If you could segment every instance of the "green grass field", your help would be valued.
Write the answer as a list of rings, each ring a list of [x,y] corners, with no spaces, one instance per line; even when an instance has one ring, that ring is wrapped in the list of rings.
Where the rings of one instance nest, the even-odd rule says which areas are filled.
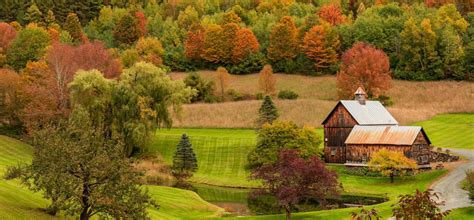
[[[436,116],[429,120],[416,123],[415,124],[423,127],[434,146],[438,147],[449,148],[455,148],[474,149],[474,114],[446,114]]]
[[[155,219],[197,219],[217,217],[223,212],[223,209],[209,203],[198,196],[195,192],[168,187],[154,186],[147,186],[150,194],[157,202],[160,206],[159,211],[153,208],[149,208],[150,216]],[[20,185],[18,181],[14,180],[7,181],[0,177],[0,219],[52,219],[53,217],[42,212],[41,209],[45,207],[49,204],[47,200],[43,199],[41,193],[33,193],[26,188]],[[31,146],[17,140],[4,136],[0,136],[0,176],[2,176],[7,166],[30,161],[32,152]],[[57,217],[63,219],[64,216]]]

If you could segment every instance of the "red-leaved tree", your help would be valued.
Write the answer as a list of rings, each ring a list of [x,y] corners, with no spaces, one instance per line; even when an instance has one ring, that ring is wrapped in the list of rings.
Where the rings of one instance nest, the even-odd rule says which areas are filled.
[[[4,48],[3,49],[5,52],[7,50],[9,46],[11,41],[16,37],[17,32],[14,27],[4,22],[0,22],[0,48]]]
[[[337,74],[337,79],[338,95],[342,98],[347,98],[351,97],[353,92],[360,86],[365,90],[370,97],[377,97],[385,91],[389,89],[391,85],[391,74],[389,60],[388,56],[381,50],[376,48],[371,45],[366,43],[358,42],[353,45],[352,48],[345,52],[342,56],[342,62],[340,66],[340,70]]]
[[[336,173],[325,168],[324,163],[318,158],[314,156],[306,160],[298,156],[298,151],[293,149],[285,149],[280,151],[278,159],[276,163],[262,166],[253,171],[251,177],[254,179],[259,179],[263,181],[263,188],[255,191],[256,194],[271,194],[277,199],[280,206],[285,209],[287,219],[291,219],[291,208],[303,198],[311,198],[319,200],[321,205],[328,195],[337,195],[339,186]]]
[[[338,5],[334,4],[330,4],[322,6],[318,13],[319,17],[329,23],[334,26],[342,23],[346,21],[346,17],[343,14],[341,9]]]
[[[200,60],[204,49],[204,45],[205,29],[199,24],[193,24],[187,34],[187,37],[184,43],[185,51],[185,56],[190,59],[195,60]]]

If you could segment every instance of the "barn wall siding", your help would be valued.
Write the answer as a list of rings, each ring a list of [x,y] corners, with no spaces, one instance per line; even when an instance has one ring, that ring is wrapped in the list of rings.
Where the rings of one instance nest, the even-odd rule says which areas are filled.
[[[346,148],[344,143],[353,128],[357,123],[346,109],[339,103],[335,108],[329,117],[324,125],[324,149],[325,161],[331,163],[345,163],[346,159]]]

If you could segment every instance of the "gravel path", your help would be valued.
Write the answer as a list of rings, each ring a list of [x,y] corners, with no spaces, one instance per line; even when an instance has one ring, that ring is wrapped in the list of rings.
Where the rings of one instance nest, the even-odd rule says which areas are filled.
[[[470,161],[455,168],[446,175],[431,186],[434,192],[439,192],[441,200],[446,202],[446,204],[440,208],[444,211],[445,210],[466,207],[473,205],[469,199],[467,191],[461,189],[461,182],[466,178],[465,171],[470,169],[474,169],[474,150],[449,149],[454,153],[463,156]]]

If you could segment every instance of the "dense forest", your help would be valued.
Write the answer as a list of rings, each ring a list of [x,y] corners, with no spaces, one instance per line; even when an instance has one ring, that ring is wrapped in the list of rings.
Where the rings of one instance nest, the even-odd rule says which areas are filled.
[[[64,52],[64,48],[71,50],[102,50],[107,59],[100,70],[107,69],[107,74],[117,75],[121,68],[126,68],[138,61],[147,61],[166,69],[176,71],[186,71],[198,69],[215,69],[221,65],[234,74],[244,74],[260,71],[265,64],[271,64],[275,72],[296,73],[312,75],[338,73],[341,55],[356,42],[362,41],[384,51],[389,58],[394,78],[411,80],[472,79],[474,52],[474,16],[472,3],[467,0],[450,1],[446,0],[407,1],[371,0],[343,0],[337,1],[309,0],[293,1],[289,0],[201,1],[112,0],[62,1],[43,0],[39,1],[23,1],[4,0],[0,13],[0,46],[0,66],[11,67],[18,71],[38,61],[46,61],[57,52]],[[85,68],[81,62],[78,69]]]

